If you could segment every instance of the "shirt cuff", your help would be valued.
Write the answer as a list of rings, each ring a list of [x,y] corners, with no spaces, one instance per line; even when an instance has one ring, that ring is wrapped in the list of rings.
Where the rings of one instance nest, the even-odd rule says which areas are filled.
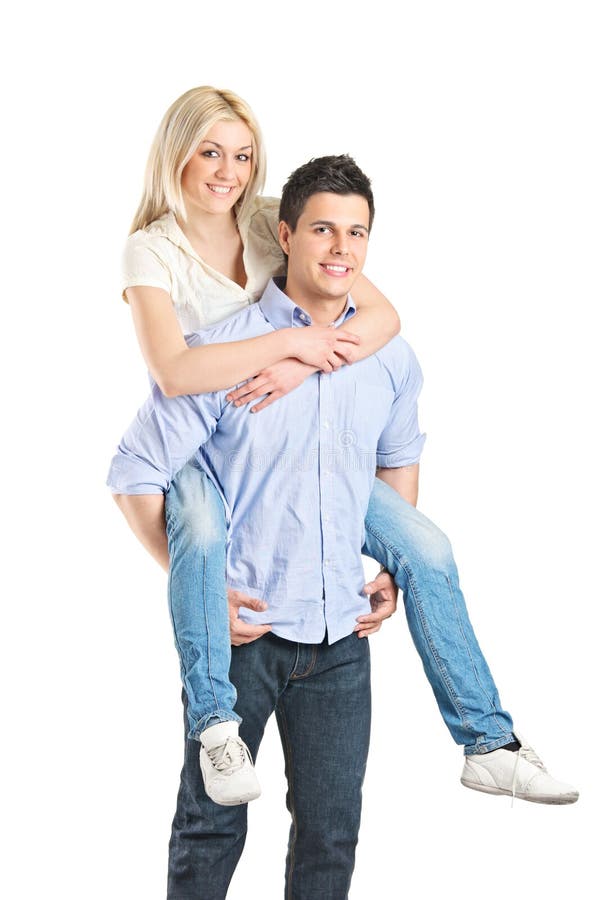
[[[169,479],[165,474],[147,463],[137,460],[131,460],[123,456],[115,456],[112,461],[106,483],[113,494],[139,495],[158,494],[166,493],[169,486]]]
[[[378,449],[376,456],[376,463],[379,468],[396,468],[413,465],[419,462],[426,438],[426,434],[421,434],[412,441],[393,450],[387,451]]]

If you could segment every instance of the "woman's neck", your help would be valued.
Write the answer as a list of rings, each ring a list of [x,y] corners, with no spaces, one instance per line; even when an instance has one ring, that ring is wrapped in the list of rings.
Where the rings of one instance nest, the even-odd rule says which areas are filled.
[[[185,223],[177,218],[177,222],[194,251],[210,266],[243,288],[248,284],[243,258],[244,248],[233,211],[221,214],[212,214],[194,210],[188,217]]]
[[[187,215],[187,221],[183,221],[177,216],[177,223],[192,246],[211,246],[237,237],[237,224],[233,209],[224,214],[215,214],[207,213],[201,210],[186,211]]]

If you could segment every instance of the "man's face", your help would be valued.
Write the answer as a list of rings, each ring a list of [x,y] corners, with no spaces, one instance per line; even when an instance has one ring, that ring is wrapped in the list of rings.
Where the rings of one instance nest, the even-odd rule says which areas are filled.
[[[279,227],[280,244],[288,256],[287,290],[300,305],[303,300],[339,300],[347,295],[363,267],[368,245],[369,207],[366,199],[356,194],[340,195],[324,192],[310,196],[293,233],[283,221]]]

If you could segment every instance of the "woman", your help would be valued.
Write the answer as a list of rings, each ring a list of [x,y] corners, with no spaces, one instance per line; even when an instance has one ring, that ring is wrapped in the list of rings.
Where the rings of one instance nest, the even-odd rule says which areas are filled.
[[[227,396],[234,403],[256,402],[255,411],[283,397],[318,369],[328,372],[376,352],[400,327],[393,308],[363,276],[352,291],[359,311],[352,320],[352,334],[322,327],[290,328],[246,341],[188,348],[182,333],[211,325],[259,298],[269,278],[285,270],[277,238],[277,202],[256,196],[264,183],[265,163],[259,128],[248,106],[233,93],[202,86],[187,92],[170,107],[161,123],[150,154],[144,193],[125,252],[124,297],[130,303],[143,356],[160,389],[168,395],[217,391],[248,382]],[[214,484],[191,462],[174,478],[166,497],[167,544],[162,505],[154,503],[152,531],[143,530],[125,502],[121,505],[134,530],[166,570],[170,563],[169,598],[184,687],[190,738],[201,741],[200,767],[216,781],[206,792],[220,803],[244,802],[243,792],[228,794],[218,773],[249,770],[247,749],[236,735],[235,692],[228,679],[229,647],[224,574],[227,527],[224,506]],[[504,711],[468,619],[449,545],[443,533],[377,478],[365,523],[364,553],[383,563],[403,591],[410,629],[446,724],[456,742],[464,744],[466,755],[515,746],[511,717]],[[269,629],[267,624],[252,626],[233,619],[234,643],[253,640]],[[261,601],[233,595],[232,604],[259,612],[265,608]],[[356,630],[364,637],[380,627],[375,617],[363,617]],[[192,603],[189,597],[190,580],[198,587]],[[212,673],[208,690],[205,675],[208,662]],[[207,632],[222,637],[211,645]],[[246,794],[258,795],[254,781]]]

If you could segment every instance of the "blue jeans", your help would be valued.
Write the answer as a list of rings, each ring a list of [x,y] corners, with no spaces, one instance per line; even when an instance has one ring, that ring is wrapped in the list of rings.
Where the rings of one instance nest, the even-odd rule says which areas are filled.
[[[512,717],[502,708],[496,686],[470,623],[450,543],[442,531],[421,513],[401,498],[393,488],[376,477],[365,520],[365,542],[361,552],[385,565],[402,592],[406,616],[413,641],[419,654],[445,723],[456,743],[463,744],[466,755],[494,750],[514,740]]]
[[[385,565],[402,591],[409,628],[443,718],[455,742],[464,745],[466,754],[492,750],[513,741],[511,718],[502,706],[492,677],[470,624],[450,545],[443,532],[381,480],[376,478],[365,521],[364,554]],[[236,693],[228,677],[230,654],[225,575],[226,524],[223,504],[213,484],[201,470],[189,463],[177,474],[165,499],[171,569],[169,581],[169,600],[184,685],[188,701],[189,736],[197,739],[205,726],[229,719],[239,721],[239,704],[234,711]]]
[[[256,757],[268,718],[274,710],[284,753],[288,786],[287,803],[292,819],[286,863],[286,900],[346,900],[349,890],[360,821],[362,784],[366,765],[370,728],[370,663],[368,639],[359,639],[355,633],[333,644],[308,645],[292,642],[268,634],[249,644],[232,648],[230,678],[238,690],[237,710],[243,719],[240,734]],[[168,900],[192,899],[221,900],[226,897],[228,886],[244,846],[247,823],[247,805],[223,808],[206,797],[198,761],[198,743],[188,739],[185,743],[185,757],[169,849]],[[249,886],[248,896],[256,896],[260,886]],[[271,860],[266,847],[265,862]]]
[[[168,595],[176,647],[179,655],[182,682],[188,698],[187,712],[189,724],[189,737],[199,740],[201,732],[207,727],[228,720],[240,722],[240,716],[233,711],[236,700],[236,691],[229,677],[231,654],[228,607],[226,596],[226,554],[227,530],[223,503],[214,485],[202,470],[188,462],[173,480],[165,499],[166,527],[170,559]]]

